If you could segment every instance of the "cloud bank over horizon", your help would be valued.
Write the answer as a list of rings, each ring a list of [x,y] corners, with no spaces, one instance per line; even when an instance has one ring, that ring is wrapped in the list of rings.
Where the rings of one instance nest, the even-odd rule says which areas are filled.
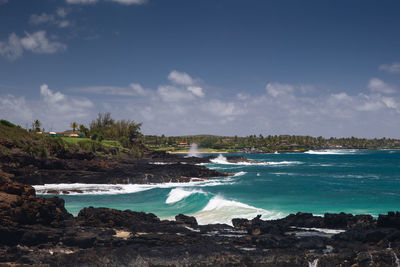
[[[398,126],[395,122],[400,115],[400,99],[395,88],[376,78],[372,78],[367,82],[365,91],[351,95],[345,92],[321,94],[317,96],[312,92],[319,89],[311,85],[301,85],[272,82],[267,83],[261,94],[250,94],[245,91],[229,96],[219,97],[213,94],[213,88],[198,78],[194,78],[187,73],[174,70],[167,75],[166,82],[153,89],[143,87],[140,83],[131,83],[125,87],[113,86],[94,86],[68,89],[66,93],[52,89],[46,84],[41,85],[38,91],[40,96],[39,100],[29,100],[25,97],[9,94],[0,96],[0,113],[2,117],[24,126],[29,125],[35,119],[41,120],[46,129],[57,130],[65,130],[72,121],[86,124],[96,117],[97,112],[111,112],[114,117],[120,119],[132,119],[138,122],[143,122],[143,129],[145,134],[187,135],[196,134],[237,135],[243,136],[253,134],[273,135],[280,134],[345,137],[352,136],[372,138],[377,137],[400,137]],[[95,100],[102,95],[107,95],[108,99]]]
[[[147,134],[185,135],[196,134],[239,135],[261,134],[266,135],[286,134],[334,137],[400,137],[400,55],[399,50],[400,2],[364,0],[362,4],[350,1],[291,1],[284,3],[279,1],[209,0],[196,1],[162,0],[0,0],[0,113],[0,117],[29,128],[34,119],[40,119],[47,130],[66,130],[73,121],[87,125],[100,112],[111,112],[115,119],[130,119],[143,123],[143,131]]]

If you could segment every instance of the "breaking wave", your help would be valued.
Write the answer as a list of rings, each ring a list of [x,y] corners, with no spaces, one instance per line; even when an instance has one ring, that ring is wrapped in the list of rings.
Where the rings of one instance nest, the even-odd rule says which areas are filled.
[[[197,219],[199,224],[222,223],[232,225],[232,218],[241,218],[252,219],[258,215],[262,215],[262,219],[274,219],[281,218],[282,214],[279,212],[274,212],[259,208],[254,207],[237,201],[224,199],[223,197],[219,196],[213,196],[209,201],[205,207],[201,210],[191,215]]]
[[[290,161],[270,162],[238,162],[232,163],[234,162],[229,162],[226,157],[224,157],[221,153],[217,158],[211,159],[210,160],[211,162],[215,164],[232,165],[241,165],[245,166],[258,165],[266,165],[264,166],[271,165],[287,165],[298,164],[302,164],[302,162],[298,161]]]
[[[198,193],[199,194],[208,194],[201,190],[186,190],[182,188],[174,188],[169,192],[168,197],[165,202],[167,204],[172,204],[180,201],[185,198],[190,196],[190,195]]]
[[[326,150],[310,150],[303,153],[307,154],[324,155],[340,155],[353,154],[359,151],[354,149],[353,150],[347,149],[328,149]]]
[[[158,188],[190,187],[196,186],[197,187],[201,187],[216,186],[230,184],[236,183],[235,182],[232,177],[226,177],[224,178],[212,179],[208,180],[192,179],[192,181],[185,183],[168,183],[146,184],[84,184],[80,183],[70,184],[55,184],[35,185],[33,186],[38,194],[47,195],[61,194],[64,195],[100,195],[127,194],[140,192]]]

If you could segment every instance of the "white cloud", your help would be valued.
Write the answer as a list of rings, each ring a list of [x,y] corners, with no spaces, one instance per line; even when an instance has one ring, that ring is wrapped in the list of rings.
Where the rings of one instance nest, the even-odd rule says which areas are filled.
[[[372,92],[352,94],[348,92],[327,93],[308,95],[302,94],[301,86],[282,83],[269,83],[261,94],[250,94],[243,92],[221,96],[205,95],[201,97],[188,90],[189,86],[173,84],[160,85],[155,89],[146,89],[138,83],[133,83],[125,87],[101,86],[76,89],[75,93],[80,92],[114,95],[114,97],[97,97],[90,100],[86,98],[71,96],[59,91],[52,90],[46,85],[41,86],[41,99],[37,102],[12,96],[0,95],[0,114],[19,124],[23,121],[37,118],[49,125],[54,124],[54,128],[61,129],[66,128],[71,121],[87,122],[94,118],[97,112],[111,112],[114,117],[120,119],[131,119],[143,123],[143,129],[146,134],[184,135],[191,134],[247,135],[252,134],[290,134],[320,136],[400,137],[400,126],[392,122],[400,120],[400,96]]]
[[[379,67],[380,70],[382,70],[386,71],[390,73],[400,73],[400,62],[393,62],[393,63],[389,65],[390,64],[384,64],[380,66]]]
[[[67,9],[63,8],[57,8],[56,13],[59,17],[64,18],[68,15],[69,11]]]
[[[22,56],[24,50],[19,37],[14,33],[13,33],[9,35],[8,41],[0,41],[0,55],[10,60],[14,60]]]
[[[49,40],[46,35],[46,31],[38,31],[31,34],[25,33],[26,36],[21,38],[14,33],[10,34],[8,41],[0,41],[0,55],[9,59],[14,60],[22,56],[24,51],[30,51],[34,53],[41,54],[51,54],[62,51],[66,50],[67,46],[61,42],[53,41]]]
[[[54,12],[56,13],[52,14],[43,13],[39,15],[37,14],[33,14],[30,16],[29,23],[33,25],[50,24],[56,25],[61,28],[63,28],[67,27],[71,25],[71,23],[69,20],[65,19],[69,12],[64,8],[59,8]]]
[[[125,5],[138,5],[143,4],[147,2],[147,0],[108,0],[106,1],[110,1]],[[72,4],[93,4],[99,1],[97,0],[66,0],[67,3]]]
[[[387,84],[383,81],[377,78],[371,78],[368,84],[368,88],[373,92],[375,92],[387,94],[391,94],[396,93],[396,89],[392,86]]]
[[[31,34],[27,33],[26,32],[26,37],[20,39],[20,41],[25,50],[29,50],[35,53],[43,54],[41,53],[50,54],[55,53],[57,52],[66,50],[66,45],[59,42],[54,41],[50,41],[46,36],[46,31],[39,31]]]
[[[204,97],[205,95],[202,88],[198,86],[190,86],[186,89],[188,90],[194,94],[195,95],[199,97]]]
[[[209,112],[214,116],[224,117],[229,116],[237,115],[241,113],[235,105],[235,103],[231,102],[225,102],[221,100],[215,99],[211,99],[213,100],[204,103],[203,107],[205,112]]]
[[[137,4],[135,5],[143,4],[147,2],[147,0],[111,0],[114,2],[120,3],[121,4],[128,5]]]
[[[137,83],[133,83],[128,86],[129,87],[107,86],[93,86],[78,88],[73,88],[72,91],[84,93],[102,94],[104,95],[125,96],[143,96],[151,94],[151,90],[146,89],[141,86],[141,85]]]
[[[150,93],[150,91],[146,89],[143,88],[140,84],[136,83],[132,83],[131,85],[130,83],[130,86],[132,89],[137,95],[144,96]]]
[[[176,84],[179,85],[189,86],[194,84],[195,83],[191,76],[184,72],[181,72],[174,70],[168,75],[168,78],[171,82]]]
[[[289,84],[275,83],[269,83],[266,85],[266,89],[269,95],[276,97],[282,95],[292,94],[294,91],[294,86]]]
[[[25,124],[30,124],[33,120],[33,113],[29,105],[24,97],[17,97],[13,95],[9,94],[10,95],[4,95],[0,97],[0,117],[4,119],[8,119],[24,127],[25,127]]]
[[[94,106],[93,102],[86,98],[70,96],[51,90],[46,84],[40,85],[40,100],[27,100],[23,97],[19,97],[12,95],[0,95],[0,113],[2,118],[12,121],[24,127],[31,124],[34,119],[39,119],[43,124],[46,129],[64,130],[69,128],[69,123],[73,121],[83,122],[87,122],[95,116]]]
[[[54,104],[65,99],[65,95],[59,92],[53,93],[52,90],[49,89],[47,84],[44,84],[40,86],[40,93],[43,98],[44,98],[45,102],[48,102]]]
[[[189,101],[194,99],[194,95],[190,93],[183,89],[168,85],[161,85],[163,86],[159,86],[157,92],[163,101],[170,102],[174,102]]]
[[[347,93],[343,92],[337,94],[333,94],[331,95],[334,99],[342,101],[346,101],[351,99],[351,98]]]
[[[85,109],[93,107],[95,105],[91,101],[85,98],[77,98],[69,97],[65,95],[60,92],[54,92],[49,88],[47,84],[40,85],[40,93],[42,97],[43,103],[46,104],[48,109],[50,113],[57,114],[58,112],[63,113],[71,112],[76,113],[83,112]]]
[[[72,4],[92,4],[97,2],[99,0],[66,0],[67,3]]]

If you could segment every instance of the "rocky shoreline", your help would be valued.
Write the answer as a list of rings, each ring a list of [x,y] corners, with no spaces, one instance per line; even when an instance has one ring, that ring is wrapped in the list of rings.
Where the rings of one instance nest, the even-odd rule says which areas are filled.
[[[400,266],[400,213],[391,212],[376,219],[369,215],[327,214],[321,217],[306,213],[297,213],[278,220],[263,220],[258,217],[251,220],[243,219],[234,219],[231,226],[223,224],[198,225],[195,218],[179,214],[172,220],[161,220],[153,214],[91,207],[83,209],[75,218],[65,209],[63,200],[57,197],[47,198],[37,197],[34,188],[27,184],[54,183],[115,183],[184,182],[193,177],[204,179],[211,177],[231,175],[210,170],[199,164],[209,162],[210,158],[188,158],[160,153],[149,153],[146,158],[138,160],[100,157],[92,158],[49,159],[28,158],[23,155],[1,158],[0,177],[0,266],[273,266]],[[243,162],[245,158],[234,157],[226,159],[231,162]],[[128,176],[135,180],[126,180]]]
[[[56,197],[50,198],[36,197],[34,189],[30,186],[14,182],[3,175],[0,182],[0,266],[171,266],[354,266],[399,266],[398,258],[400,246],[400,213],[391,213],[379,216],[377,220],[370,215],[328,214],[321,217],[306,213],[292,214],[283,219],[268,221],[256,217],[252,220],[234,218],[232,226],[222,224],[198,225],[195,218],[180,214],[175,217],[175,221],[161,220],[152,214],[148,213],[89,207],[81,210],[78,216],[74,217],[65,210],[63,200]]]
[[[79,155],[75,158],[33,158],[25,154],[13,155],[12,157],[5,155],[0,158],[1,166],[2,170],[14,176],[13,180],[21,183],[33,185],[69,183],[104,184],[139,184],[156,183],[179,182],[189,182],[192,178],[207,179],[211,177],[218,177],[229,176],[230,174],[211,170],[198,164],[209,162],[210,157],[198,158],[187,158],[179,156],[171,155],[161,152],[147,153],[146,158],[138,159],[111,157],[95,157],[91,154],[83,155]]]

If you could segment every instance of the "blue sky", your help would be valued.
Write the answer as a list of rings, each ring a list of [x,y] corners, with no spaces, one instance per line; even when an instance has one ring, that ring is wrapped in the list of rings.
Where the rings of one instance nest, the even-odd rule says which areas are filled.
[[[400,34],[400,1],[313,0],[251,1],[237,0],[48,0],[0,0],[0,116],[25,126],[35,119],[41,120],[46,129],[61,130],[67,129],[70,122],[88,123],[99,112],[111,112],[115,118],[143,122],[143,131],[148,134],[182,135],[203,133],[224,135],[273,134],[294,134],[319,136],[400,137]]]

